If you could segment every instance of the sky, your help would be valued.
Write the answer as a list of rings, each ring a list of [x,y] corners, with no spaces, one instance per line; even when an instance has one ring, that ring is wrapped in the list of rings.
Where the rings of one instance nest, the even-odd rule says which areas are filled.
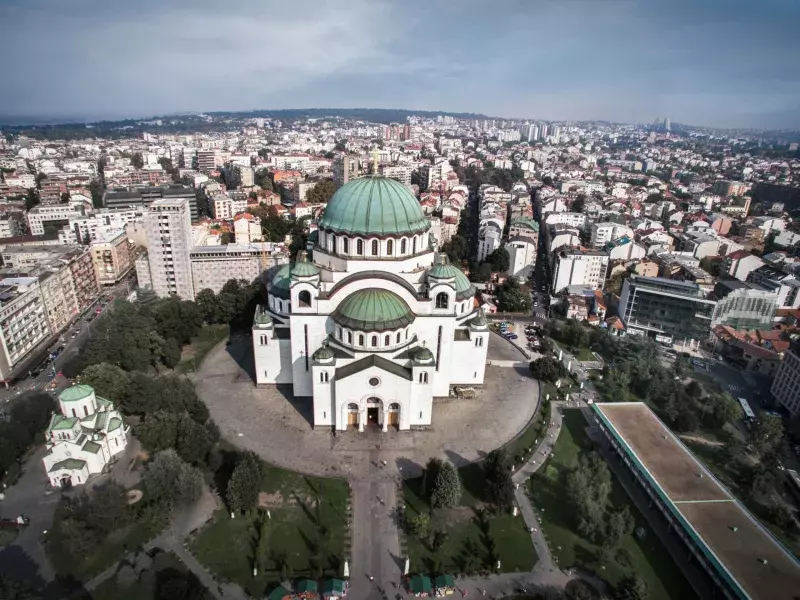
[[[800,128],[800,2],[793,0],[467,0],[191,0],[0,0],[0,54],[4,57],[0,88],[0,120],[11,118],[96,120],[222,110],[375,107],[482,113],[490,116],[550,120],[604,120],[645,124],[667,116],[674,122],[719,127]]]

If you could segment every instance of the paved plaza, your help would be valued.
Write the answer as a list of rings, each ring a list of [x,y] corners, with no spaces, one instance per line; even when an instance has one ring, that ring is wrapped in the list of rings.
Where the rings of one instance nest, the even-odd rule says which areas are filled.
[[[405,477],[418,475],[421,467],[432,456],[447,457],[458,467],[475,460],[510,440],[526,427],[538,407],[538,383],[528,375],[527,366],[507,367],[487,366],[485,385],[476,391],[476,398],[435,401],[431,428],[426,430],[383,433],[376,428],[360,433],[355,430],[333,434],[330,428],[315,431],[310,424],[311,398],[294,399],[289,388],[255,388],[248,372],[251,362],[250,338],[242,338],[229,346],[220,345],[211,352],[194,378],[197,390],[224,436],[243,448],[255,451],[269,462],[285,468],[316,475],[341,476],[351,479],[369,479],[391,477],[398,473]],[[514,348],[499,336],[491,334],[489,355],[513,356]],[[388,469],[375,467],[375,461],[386,461]]]

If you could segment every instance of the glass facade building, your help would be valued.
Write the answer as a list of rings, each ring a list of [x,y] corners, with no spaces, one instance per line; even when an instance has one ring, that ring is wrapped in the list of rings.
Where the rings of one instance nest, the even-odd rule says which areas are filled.
[[[619,314],[629,333],[645,335],[663,343],[688,343],[705,340],[709,335],[716,302],[705,298],[698,285],[694,283],[632,275],[625,280],[619,305]]]

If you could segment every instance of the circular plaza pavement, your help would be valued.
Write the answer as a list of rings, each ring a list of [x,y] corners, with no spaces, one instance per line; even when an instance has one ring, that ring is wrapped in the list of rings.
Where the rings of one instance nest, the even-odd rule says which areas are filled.
[[[355,479],[375,478],[374,463],[379,460],[394,463],[384,472],[388,478],[396,469],[405,477],[418,475],[421,467],[432,456],[448,458],[458,467],[476,460],[512,439],[525,428],[537,409],[539,392],[538,382],[530,377],[524,357],[505,340],[493,333],[490,337],[489,361],[503,366],[487,366],[484,387],[476,392],[476,398],[435,401],[431,428],[425,431],[383,432],[377,430],[337,432],[335,436],[330,429],[313,430],[309,420],[311,398],[295,399],[291,394],[291,388],[255,388],[249,373],[252,369],[251,338],[242,338],[228,346],[221,344],[210,353],[197,373],[192,376],[198,393],[208,407],[223,436],[242,448],[254,451],[270,463],[289,469],[315,475],[340,476]]]

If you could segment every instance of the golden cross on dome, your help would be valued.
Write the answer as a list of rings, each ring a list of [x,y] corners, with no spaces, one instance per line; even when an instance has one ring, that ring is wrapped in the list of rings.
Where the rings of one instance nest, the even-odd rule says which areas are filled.
[[[379,151],[377,147],[375,147],[372,152],[373,158],[373,175],[378,175],[379,153]]]

